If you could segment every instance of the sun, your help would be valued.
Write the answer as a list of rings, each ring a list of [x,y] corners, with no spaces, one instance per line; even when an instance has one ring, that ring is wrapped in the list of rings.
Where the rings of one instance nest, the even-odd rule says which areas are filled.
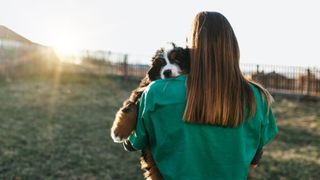
[[[66,56],[74,54],[79,49],[78,46],[77,42],[72,36],[64,35],[56,38],[52,44],[52,45],[54,49],[58,54],[62,56]]]
[[[76,51],[75,50],[72,43],[71,43],[67,41],[61,41],[61,43],[59,42],[60,43],[55,43],[53,46],[54,49],[57,54],[58,52],[58,55],[63,56],[67,56],[72,54]]]
[[[74,55],[80,50],[81,42],[80,38],[78,35],[76,30],[71,28],[72,27],[62,27],[55,29],[56,30],[51,33],[51,45],[59,57],[61,58]]]

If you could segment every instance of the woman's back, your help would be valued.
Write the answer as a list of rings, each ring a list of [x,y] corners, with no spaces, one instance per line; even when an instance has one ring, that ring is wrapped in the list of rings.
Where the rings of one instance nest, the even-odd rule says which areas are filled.
[[[246,179],[250,164],[257,150],[262,148],[266,143],[276,135],[277,129],[272,111],[266,112],[268,108],[265,102],[263,102],[259,91],[254,85],[250,85],[254,93],[256,101],[256,112],[253,118],[247,119],[236,128],[208,125],[193,123],[186,123],[183,117],[186,104],[186,83],[187,75],[182,75],[176,78],[155,81],[149,86],[142,96],[140,104],[138,122],[136,132],[130,138],[131,144],[137,149],[142,149],[146,144],[150,144],[152,155],[162,175],[166,179],[205,179],[209,178],[222,179]],[[199,92],[200,97],[203,92]]]

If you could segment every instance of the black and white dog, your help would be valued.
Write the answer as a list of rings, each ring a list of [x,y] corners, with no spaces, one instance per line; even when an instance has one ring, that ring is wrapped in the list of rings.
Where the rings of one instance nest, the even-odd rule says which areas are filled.
[[[111,131],[111,136],[115,143],[119,143],[123,142],[131,133],[135,129],[137,113],[138,103],[142,93],[147,86],[153,81],[158,79],[173,78],[182,74],[187,74],[189,71],[189,50],[185,48],[178,47],[172,42],[170,48],[162,48],[158,50],[152,59],[152,63],[151,67],[148,71],[146,76],[140,81],[139,87],[133,90],[129,98],[125,101],[124,101],[123,105],[117,113]]]
[[[140,81],[139,87],[132,91],[131,95],[127,100],[123,102],[123,106],[119,109],[114,120],[113,125],[111,129],[111,136],[115,143],[123,143],[126,149],[130,151],[134,150],[130,143],[126,140],[135,129],[137,120],[138,108],[139,101],[142,94],[146,87],[153,81],[158,79],[173,78],[182,74],[188,74],[190,65],[189,54],[189,50],[185,48],[178,47],[172,42],[170,48],[162,48],[158,50],[152,59],[152,63],[151,67],[148,71],[146,76]],[[142,155],[140,159],[141,164],[141,168],[145,171],[144,175],[146,179],[163,179],[151,155],[150,148],[146,146],[142,151]]]
[[[153,58],[152,62],[152,66],[150,70],[148,72],[149,77],[151,81],[158,79],[162,79],[175,77],[181,75],[179,74],[184,74],[188,73],[189,69],[189,53],[188,49],[183,48],[175,46],[175,44],[171,43],[172,48],[162,48],[156,52],[155,56]]]

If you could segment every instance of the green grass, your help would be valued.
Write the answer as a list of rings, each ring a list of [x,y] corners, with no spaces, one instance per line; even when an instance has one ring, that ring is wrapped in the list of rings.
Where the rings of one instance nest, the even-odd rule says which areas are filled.
[[[128,97],[132,89],[137,86],[138,81],[133,80],[125,82],[120,77],[110,77],[70,74],[61,74],[60,77],[53,78],[48,76],[40,77],[27,77],[8,82],[0,82],[0,179],[129,179],[142,179],[142,174],[139,163],[139,152],[129,153],[124,151],[121,145],[113,143],[110,137],[110,129],[114,116],[122,101]],[[262,160],[259,167],[251,173],[254,179],[318,179],[320,166],[320,127],[319,123],[320,115],[320,103],[305,103],[282,100],[274,103],[274,111],[278,121],[280,132],[278,138],[267,146]]]

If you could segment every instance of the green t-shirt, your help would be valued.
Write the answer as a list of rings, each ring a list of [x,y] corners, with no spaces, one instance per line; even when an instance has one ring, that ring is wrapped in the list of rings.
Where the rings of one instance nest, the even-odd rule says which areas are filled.
[[[164,179],[180,179],[184,180],[191,179],[197,180],[208,179],[221,179],[226,180],[247,179],[248,170],[251,162],[257,150],[262,148],[266,144],[276,135],[278,131],[272,110],[266,113],[267,110],[265,102],[263,103],[258,89],[252,85],[252,88],[255,94],[257,103],[257,108],[255,116],[251,119],[246,120],[236,128],[227,128],[216,126],[185,123],[183,117],[186,101],[186,75],[182,75],[175,78],[153,81],[147,88],[142,95],[140,103],[136,131],[128,138],[135,149],[140,150],[144,148],[146,144],[150,144],[152,155]],[[199,92],[200,97],[203,92]]]

